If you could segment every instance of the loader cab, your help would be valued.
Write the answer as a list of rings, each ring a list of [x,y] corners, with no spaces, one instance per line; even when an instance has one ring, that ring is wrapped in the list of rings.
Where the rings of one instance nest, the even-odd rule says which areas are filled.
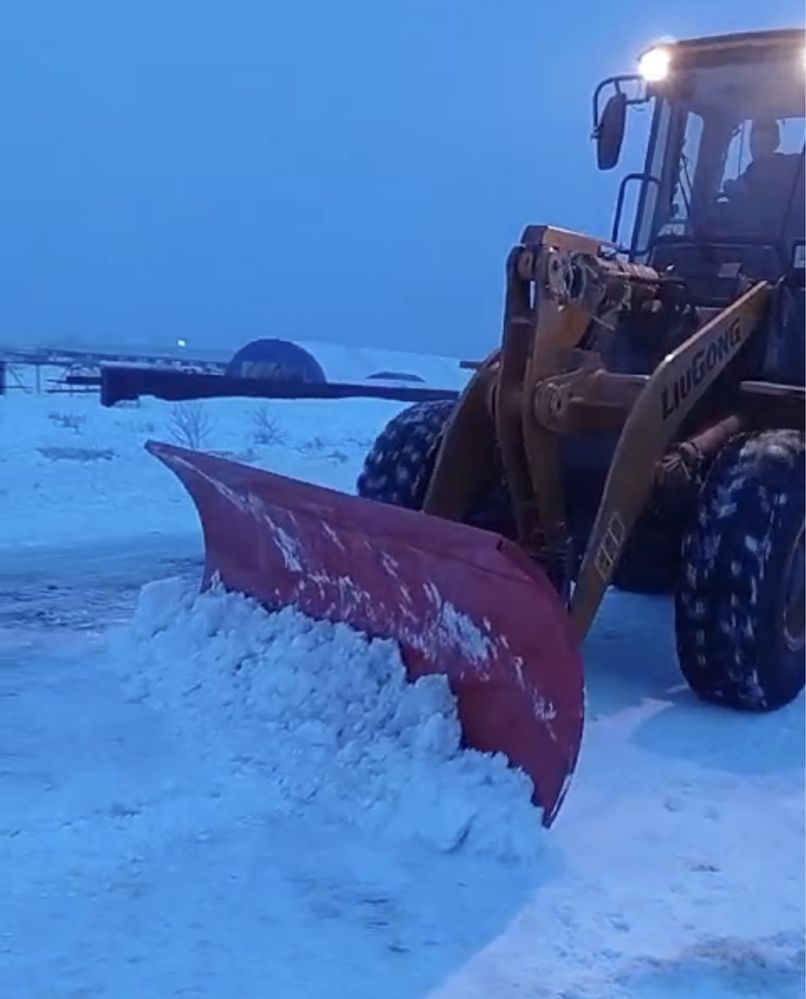
[[[612,239],[633,260],[703,278],[702,299],[720,299],[719,283],[739,270],[754,277],[777,281],[792,265],[794,250],[804,239],[804,142],[806,37],[801,29],[743,34],[663,44],[648,50],[640,60],[638,74],[611,78],[599,85],[594,97],[594,132],[600,169],[612,169],[618,161],[633,106],[651,106],[651,125],[643,168],[623,176],[618,192]],[[625,205],[634,204],[631,226]]]

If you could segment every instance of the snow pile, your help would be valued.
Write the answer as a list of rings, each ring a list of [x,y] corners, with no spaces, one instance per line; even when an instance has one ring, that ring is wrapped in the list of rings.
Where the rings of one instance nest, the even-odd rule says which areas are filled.
[[[524,773],[509,768],[505,758],[462,749],[455,701],[444,676],[431,676],[409,684],[394,642],[368,639],[344,625],[313,621],[290,607],[270,614],[249,598],[215,589],[200,595],[182,579],[169,579],[144,586],[133,622],[116,640],[116,651],[125,671],[126,692],[167,712],[204,766],[263,774],[267,809],[284,815],[323,809],[323,817],[351,822],[395,838],[421,841],[440,851],[466,850],[524,862],[536,859],[541,843],[539,814],[530,803],[531,783]]]

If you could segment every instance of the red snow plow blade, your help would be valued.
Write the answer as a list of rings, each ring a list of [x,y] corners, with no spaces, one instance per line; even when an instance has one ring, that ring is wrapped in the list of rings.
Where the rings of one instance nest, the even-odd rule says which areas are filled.
[[[544,573],[514,546],[494,534],[424,514],[350,496],[202,453],[151,441],[145,446],[179,476],[196,504],[204,532],[206,552],[205,586],[216,573],[227,588],[249,595],[272,609],[291,604],[310,617],[345,623],[367,635],[397,640],[410,680],[432,673],[445,673],[455,696],[465,745],[486,752],[502,752],[529,775],[534,784],[533,802],[542,808],[544,826],[554,821],[578,755],[583,721],[583,686],[581,661],[562,605]]]

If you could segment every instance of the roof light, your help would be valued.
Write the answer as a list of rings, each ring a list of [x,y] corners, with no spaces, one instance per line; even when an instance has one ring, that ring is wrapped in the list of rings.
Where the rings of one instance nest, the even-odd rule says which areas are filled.
[[[653,47],[645,52],[639,59],[639,73],[648,83],[660,82],[666,79],[669,73],[671,61],[671,52],[669,48],[663,47]]]

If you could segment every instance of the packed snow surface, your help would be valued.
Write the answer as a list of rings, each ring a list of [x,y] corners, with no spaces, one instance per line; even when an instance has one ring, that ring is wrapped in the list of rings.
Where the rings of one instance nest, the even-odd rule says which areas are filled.
[[[197,406],[153,401],[103,411],[94,398],[12,393],[0,400],[0,871],[0,995],[24,999],[137,999],[170,997],[281,999],[802,999],[804,971],[804,698],[772,715],[744,715],[701,703],[684,687],[677,669],[669,600],[610,592],[586,646],[586,725],[579,765],[557,822],[546,833],[528,804],[529,784],[501,761],[459,749],[454,700],[439,677],[408,686],[394,648],[335,625],[312,622],[291,609],[270,615],[239,595],[197,592],[202,566],[201,540],[192,505],[172,475],[142,449],[148,437],[183,444],[195,424],[200,446],[254,465],[350,492],[367,445],[402,404],[364,401],[279,403],[220,399]],[[393,360],[374,355],[364,367],[393,368]],[[344,378],[356,358],[344,356]]]

